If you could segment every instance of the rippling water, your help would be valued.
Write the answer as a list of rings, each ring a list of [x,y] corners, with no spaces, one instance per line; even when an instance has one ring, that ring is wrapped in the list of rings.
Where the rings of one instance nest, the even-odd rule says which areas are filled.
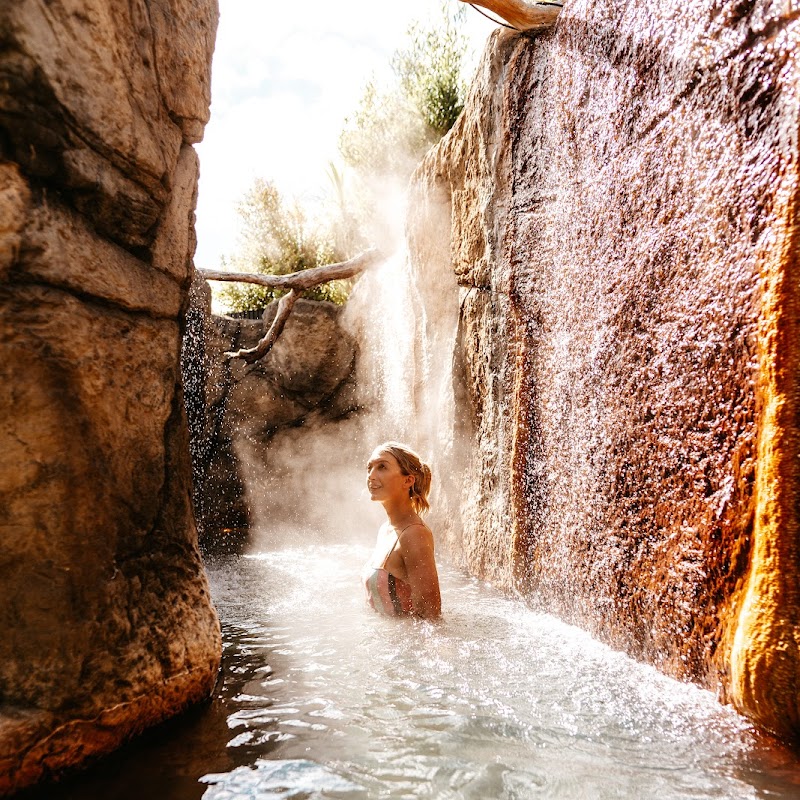
[[[444,621],[438,624],[382,618],[364,606],[357,575],[369,551],[355,546],[308,546],[217,559],[208,564],[212,591],[222,622],[224,638],[223,674],[213,702],[112,757],[92,773],[48,796],[228,800],[265,800],[269,798],[592,798],[797,798],[800,794],[800,770],[795,759],[780,747],[758,738],[742,718],[717,703],[709,693],[674,681],[603,646],[580,631],[498,595],[494,590],[447,567],[442,569]]]

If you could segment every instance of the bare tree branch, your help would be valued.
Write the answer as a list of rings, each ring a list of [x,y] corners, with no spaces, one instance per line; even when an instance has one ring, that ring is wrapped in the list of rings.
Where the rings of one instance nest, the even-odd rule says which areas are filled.
[[[326,282],[353,277],[378,262],[381,258],[380,252],[373,248],[347,261],[300,271],[286,275],[269,275],[257,273],[241,273],[197,268],[196,273],[207,280],[227,281],[252,283],[275,289],[289,289],[290,291],[280,299],[275,317],[268,331],[255,347],[224,353],[229,358],[239,358],[248,363],[253,363],[266,355],[272,348],[283,329],[296,301],[304,291]]]
[[[516,29],[521,31],[542,29],[553,26],[561,10],[562,0],[461,0],[471,5],[481,6],[495,13],[511,24]]]
[[[254,348],[244,349],[224,353],[227,358],[239,358],[248,363],[253,363],[267,354],[272,348],[281,333],[297,299],[301,295],[293,288],[280,299],[275,317],[267,333]]]
[[[294,289],[300,292],[329,281],[350,278],[362,272],[380,259],[379,251],[373,248],[347,261],[308,269],[285,275],[271,275],[256,273],[241,273],[197,268],[196,273],[207,280],[242,282],[255,284],[275,289]]]

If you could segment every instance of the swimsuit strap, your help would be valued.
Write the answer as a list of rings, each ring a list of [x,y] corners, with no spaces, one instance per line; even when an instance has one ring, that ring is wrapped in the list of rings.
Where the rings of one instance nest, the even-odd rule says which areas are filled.
[[[388,551],[381,564],[381,569],[385,569],[385,565],[388,559],[394,551],[397,544],[399,543],[402,533],[409,528],[415,525],[425,525],[421,522],[413,522],[406,526],[399,532],[392,525],[393,531],[394,529],[396,535],[396,539],[389,551]]]
[[[396,533],[397,537],[397,541],[399,541],[399,539],[403,532],[409,528],[414,526],[417,525],[424,525],[424,523],[420,522],[413,522],[403,528],[399,533],[394,529]]]

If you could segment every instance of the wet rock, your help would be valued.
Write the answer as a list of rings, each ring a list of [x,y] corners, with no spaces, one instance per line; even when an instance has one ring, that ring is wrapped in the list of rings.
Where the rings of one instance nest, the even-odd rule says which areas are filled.
[[[27,0],[0,8],[0,364],[0,621],[0,795],[76,767],[210,694],[220,658],[220,636],[199,554],[190,496],[191,475],[179,364],[181,337],[194,248],[193,215],[198,163],[189,143],[198,139],[208,115],[209,72],[217,6],[206,2],[131,4],[88,2],[75,6]]]
[[[260,320],[211,315],[208,285],[198,280],[194,285],[191,314],[197,319],[184,344],[183,369],[187,385],[187,406],[195,411],[190,413],[196,505],[202,527],[203,541],[210,547],[218,545],[228,532],[248,527],[252,521],[253,493],[258,482],[248,476],[263,476],[276,467],[271,447],[275,436],[288,428],[309,427],[308,437],[316,436],[326,423],[346,418],[357,410],[353,389],[357,343],[340,324],[341,309],[332,303],[298,299],[279,339],[265,358],[253,364],[227,359],[224,352],[256,346],[273,320],[278,302],[271,303]]]
[[[417,172],[409,231],[420,291],[430,320],[444,274],[456,275],[460,315],[455,376],[467,411],[439,440],[466,440],[465,462],[445,461],[438,470],[464,477],[447,488],[448,519],[441,519],[452,551],[477,574],[519,591],[612,644],[672,675],[713,689],[768,729],[795,739],[800,733],[797,691],[800,664],[797,531],[800,490],[796,222],[798,192],[797,107],[797,23],[777,6],[579,3],[565,7],[554,30],[537,38],[502,32],[491,40],[462,118]],[[449,239],[449,253],[430,244]]]

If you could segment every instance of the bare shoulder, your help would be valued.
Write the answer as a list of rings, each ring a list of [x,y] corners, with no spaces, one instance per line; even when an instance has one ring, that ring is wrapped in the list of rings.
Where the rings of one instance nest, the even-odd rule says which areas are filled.
[[[414,523],[406,528],[400,538],[401,546],[410,550],[422,548],[428,548],[433,546],[433,534],[429,527],[423,522]]]

